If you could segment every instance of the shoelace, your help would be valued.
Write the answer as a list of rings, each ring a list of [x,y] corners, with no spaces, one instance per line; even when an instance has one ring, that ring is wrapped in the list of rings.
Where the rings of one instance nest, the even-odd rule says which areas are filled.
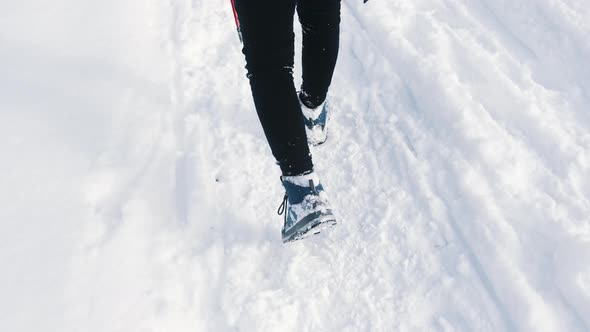
[[[287,219],[287,215],[286,211],[288,203],[288,197],[286,193],[285,194],[283,200],[277,211],[278,215],[280,215],[284,214],[284,223],[286,223]]]

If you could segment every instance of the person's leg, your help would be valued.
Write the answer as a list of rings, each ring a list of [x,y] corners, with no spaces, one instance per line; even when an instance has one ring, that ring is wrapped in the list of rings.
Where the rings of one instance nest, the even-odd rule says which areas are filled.
[[[244,46],[243,51],[246,58],[246,67],[257,112],[264,131],[272,151],[284,175],[297,175],[313,171],[313,166],[309,149],[299,102],[293,80],[294,52],[294,43],[293,22],[296,0],[236,0],[235,3],[240,23]]]
[[[297,7],[300,22],[302,26],[303,34],[303,48],[302,52],[303,78],[300,97],[305,105],[310,108],[314,108],[321,104],[326,98],[329,87],[331,83],[337,59],[339,46],[339,33],[341,0],[299,0]]]

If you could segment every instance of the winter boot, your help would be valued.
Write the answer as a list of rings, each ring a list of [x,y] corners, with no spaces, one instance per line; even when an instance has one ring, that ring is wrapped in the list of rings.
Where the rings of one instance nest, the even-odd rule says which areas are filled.
[[[329,106],[326,100],[315,108],[310,108],[306,106],[304,102],[302,102],[300,96],[300,102],[305,124],[308,142],[311,145],[315,146],[320,145],[327,140],[327,123],[329,119]]]
[[[317,175],[313,172],[308,174],[296,176],[282,176],[281,180],[286,191],[283,202],[279,208],[278,213],[280,215],[284,213],[284,225],[282,231],[282,239],[284,243],[299,240],[317,234],[321,231],[336,224],[335,218],[332,212],[325,193]]]

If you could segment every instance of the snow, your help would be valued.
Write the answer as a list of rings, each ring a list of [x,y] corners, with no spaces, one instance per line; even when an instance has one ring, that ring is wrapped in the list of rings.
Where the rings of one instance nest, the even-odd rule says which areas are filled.
[[[0,3],[0,221],[0,331],[550,331],[590,331],[590,66],[590,7],[586,0],[442,0],[344,1],[340,57],[330,97],[332,113],[328,142],[313,150],[314,162],[340,223],[329,232],[286,246],[280,238],[281,217],[275,214],[283,196],[279,176],[254,110],[229,2],[197,0],[139,1],[56,0],[51,5],[35,0]]]

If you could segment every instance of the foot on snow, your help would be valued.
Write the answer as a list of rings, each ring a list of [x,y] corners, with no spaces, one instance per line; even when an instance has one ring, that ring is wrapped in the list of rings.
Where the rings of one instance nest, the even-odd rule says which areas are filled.
[[[282,239],[284,243],[300,240],[319,233],[319,232],[336,224],[335,218],[331,210],[325,193],[317,175],[313,173],[296,176],[282,176],[281,180],[286,191],[283,202],[279,208],[278,213],[280,215],[284,213],[284,225],[282,231]]]

